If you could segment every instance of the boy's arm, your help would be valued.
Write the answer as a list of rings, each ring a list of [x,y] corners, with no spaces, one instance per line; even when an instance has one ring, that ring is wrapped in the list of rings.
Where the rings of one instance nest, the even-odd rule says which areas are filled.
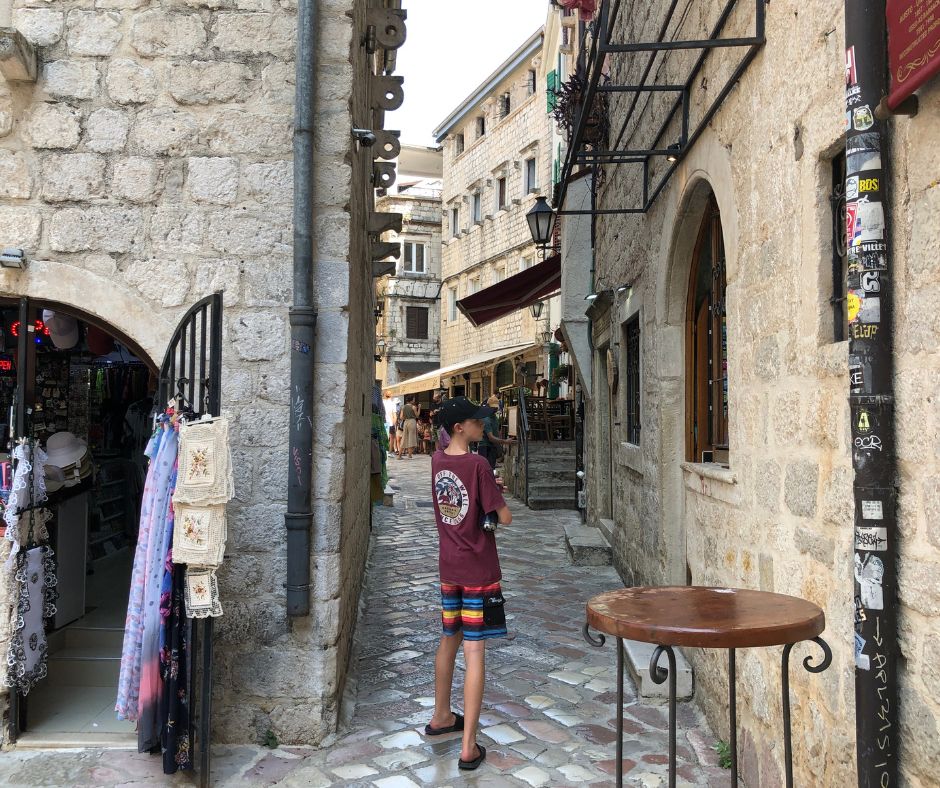
[[[512,515],[508,506],[504,505],[504,506],[496,510],[498,521],[500,525],[509,525],[512,521]]]

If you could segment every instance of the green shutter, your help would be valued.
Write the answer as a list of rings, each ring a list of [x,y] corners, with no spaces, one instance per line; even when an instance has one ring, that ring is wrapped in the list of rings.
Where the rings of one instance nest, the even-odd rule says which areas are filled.
[[[555,108],[557,100],[556,92],[560,86],[559,79],[557,71],[553,70],[547,76],[547,112],[551,113]]]

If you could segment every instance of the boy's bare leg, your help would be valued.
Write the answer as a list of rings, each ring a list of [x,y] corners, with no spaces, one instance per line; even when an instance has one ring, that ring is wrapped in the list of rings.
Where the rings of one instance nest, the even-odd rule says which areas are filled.
[[[435,710],[430,723],[433,728],[449,727],[455,723],[455,717],[451,711],[451,703],[452,685],[455,666],[456,655],[463,638],[463,632],[458,632],[454,635],[442,635],[435,659]]]
[[[464,641],[465,674],[464,685],[464,728],[461,753],[460,758],[467,762],[476,759],[480,754],[476,746],[476,735],[482,704],[484,690],[485,670],[485,641]]]

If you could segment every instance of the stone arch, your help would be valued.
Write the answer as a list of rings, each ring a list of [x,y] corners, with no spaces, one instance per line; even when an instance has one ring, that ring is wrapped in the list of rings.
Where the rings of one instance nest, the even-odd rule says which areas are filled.
[[[30,261],[27,269],[21,272],[4,269],[0,272],[0,296],[19,298],[24,296],[51,307],[58,305],[86,321],[97,324],[103,329],[117,333],[139,357],[154,369],[158,369],[175,326],[153,304],[136,293],[125,283],[82,268],[47,260]]]
[[[660,469],[663,495],[661,532],[664,538],[664,582],[685,584],[687,575],[686,515],[683,464],[685,460],[686,396],[685,375],[687,294],[694,248],[708,199],[713,193],[721,212],[726,257],[729,309],[733,299],[731,284],[737,272],[737,212],[730,152],[709,129],[696,142],[674,176],[674,185],[664,206],[656,285],[656,324],[662,335],[662,356],[659,360],[662,392],[661,416]]]

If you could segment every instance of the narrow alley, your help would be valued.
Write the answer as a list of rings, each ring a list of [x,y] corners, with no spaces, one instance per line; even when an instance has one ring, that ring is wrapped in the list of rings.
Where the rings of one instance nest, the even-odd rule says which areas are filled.
[[[430,499],[430,458],[420,455],[411,461],[391,459],[392,486],[396,489],[394,508],[376,507],[367,589],[357,637],[357,656],[347,697],[356,692],[357,702],[351,719],[334,745],[318,749],[300,747],[220,746],[214,748],[213,785],[324,788],[328,786],[373,786],[380,788],[459,785],[524,786],[613,785],[615,744],[615,685],[613,644],[594,649],[581,638],[586,598],[622,584],[612,567],[572,567],[564,546],[563,525],[578,514],[566,511],[533,512],[509,498],[515,522],[498,533],[511,637],[491,643],[487,660],[487,681],[480,740],[488,749],[486,764],[470,776],[458,775],[459,733],[431,740],[421,734],[433,706],[433,658],[440,631],[436,562],[436,535]],[[39,786],[84,785],[112,786],[192,784],[192,776],[163,776],[159,760],[133,751],[99,750],[34,751],[19,748],[0,759],[0,784]],[[629,678],[625,690],[625,784],[652,788],[665,784],[666,706],[638,701]],[[679,778],[694,786],[727,785],[728,772],[716,766],[715,738],[692,703],[679,704]],[[462,694],[459,665],[454,704],[460,705]]]

